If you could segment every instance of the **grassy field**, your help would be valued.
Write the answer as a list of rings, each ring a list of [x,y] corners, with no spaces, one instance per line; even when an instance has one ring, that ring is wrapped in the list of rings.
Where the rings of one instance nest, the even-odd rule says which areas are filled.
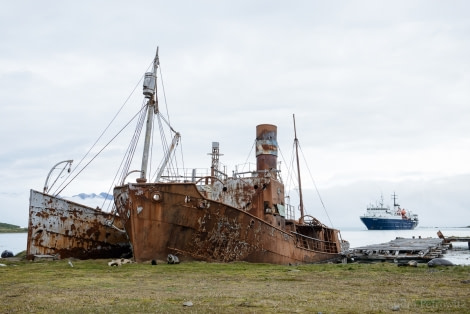
[[[470,309],[470,267],[428,268],[425,264],[414,267],[399,267],[391,263],[373,264],[329,264],[292,266],[240,263],[225,264],[194,262],[175,265],[161,264],[127,264],[116,267],[107,266],[110,260],[74,260],[71,267],[67,260],[35,262],[20,260],[0,259],[0,300],[0,313],[22,313],[26,312],[45,313],[164,313],[172,312],[207,313],[379,313],[395,312],[406,313],[436,312],[443,313],[468,313]],[[191,302],[193,306],[185,306],[184,302]]]
[[[28,228],[22,228],[19,226],[0,222],[0,233],[21,233],[28,232]]]

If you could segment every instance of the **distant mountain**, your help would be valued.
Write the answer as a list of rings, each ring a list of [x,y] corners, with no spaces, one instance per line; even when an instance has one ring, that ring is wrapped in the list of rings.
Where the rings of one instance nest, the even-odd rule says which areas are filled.
[[[79,198],[83,200],[88,199],[94,199],[99,198],[109,200],[113,200],[113,196],[107,193],[103,192],[99,193],[101,194],[90,193],[92,194],[81,193],[77,195],[72,196],[72,198]]]
[[[92,193],[89,194],[85,193],[80,193],[80,194],[69,197],[70,196],[62,196],[64,199],[81,204],[91,207],[95,208],[97,207],[105,209],[108,207],[109,203],[113,201],[113,196],[110,194],[103,192],[102,192],[98,194]]]

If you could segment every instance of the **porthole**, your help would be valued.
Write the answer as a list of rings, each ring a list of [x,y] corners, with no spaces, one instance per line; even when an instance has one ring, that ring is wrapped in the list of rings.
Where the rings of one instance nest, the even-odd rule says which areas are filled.
[[[162,200],[162,196],[161,193],[157,192],[155,193],[154,193],[152,197],[154,201],[159,202]]]

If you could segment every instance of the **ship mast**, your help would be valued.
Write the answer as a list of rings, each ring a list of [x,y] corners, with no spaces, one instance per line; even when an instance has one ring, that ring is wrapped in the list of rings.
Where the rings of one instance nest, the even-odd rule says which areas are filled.
[[[294,132],[295,136],[294,140],[296,152],[297,171],[298,175],[299,193],[300,202],[299,205],[300,214],[299,223],[303,224],[304,220],[304,211],[303,200],[301,182],[300,167],[299,163],[298,148],[298,141],[296,133],[295,116],[293,113]]]
[[[394,208],[401,206],[397,203],[396,204],[397,196],[395,193],[395,191],[392,195],[392,197],[394,204]]]
[[[138,183],[144,183],[147,181],[147,177],[148,163],[153,124],[154,115],[158,110],[158,101],[156,93],[156,84],[157,70],[159,65],[158,48],[157,46],[156,55],[154,61],[153,67],[153,71],[145,73],[145,76],[143,86],[143,93],[148,100],[146,105],[147,107],[147,114],[146,129],[141,169],[141,176],[137,180]]]

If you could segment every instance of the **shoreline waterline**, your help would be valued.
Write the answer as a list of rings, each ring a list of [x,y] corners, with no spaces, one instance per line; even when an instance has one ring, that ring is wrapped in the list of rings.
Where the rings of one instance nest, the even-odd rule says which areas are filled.
[[[354,228],[345,228],[341,229],[341,233],[342,239],[349,241],[351,248],[388,242],[398,237],[405,238],[437,238],[437,232],[441,231],[445,237],[455,236],[458,237],[470,237],[470,228],[446,227],[419,227],[413,230],[370,230]],[[26,250],[27,244],[27,233],[0,233],[0,252],[7,250],[13,252],[14,255]],[[470,265],[470,251],[468,248],[468,244],[463,242],[453,244],[453,249],[448,251],[443,257],[459,265]]]

